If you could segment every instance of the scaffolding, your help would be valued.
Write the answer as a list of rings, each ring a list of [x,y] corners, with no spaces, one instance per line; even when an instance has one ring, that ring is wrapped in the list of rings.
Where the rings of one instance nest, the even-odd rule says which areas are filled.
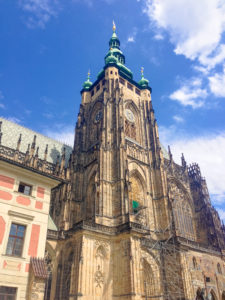
[[[155,282],[161,289],[162,293],[155,295],[149,294],[150,288],[145,280],[144,285],[145,299],[157,299],[180,300],[185,298],[184,293],[184,289],[183,285],[181,263],[180,258],[180,251],[179,244],[176,242],[175,235],[171,229],[171,223],[166,229],[162,230],[155,230],[154,233],[157,234],[159,233],[165,237],[165,239],[156,240],[154,241],[147,238],[142,238],[142,245],[147,248],[148,252],[154,251],[158,254],[154,257],[159,263],[160,274],[159,283]]]

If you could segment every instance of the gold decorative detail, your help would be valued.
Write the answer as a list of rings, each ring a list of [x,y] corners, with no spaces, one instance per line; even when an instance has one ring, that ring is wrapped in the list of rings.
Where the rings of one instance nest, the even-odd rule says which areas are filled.
[[[113,29],[112,27],[114,33],[116,30],[116,26],[114,20],[113,21]]]

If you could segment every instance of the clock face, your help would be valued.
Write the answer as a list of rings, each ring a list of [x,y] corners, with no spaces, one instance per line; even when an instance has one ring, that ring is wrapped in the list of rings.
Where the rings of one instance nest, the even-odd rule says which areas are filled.
[[[135,118],[133,112],[129,109],[125,109],[125,115],[128,120],[129,121],[133,123],[135,120]]]
[[[95,116],[95,121],[96,123],[100,121],[102,118],[102,111],[98,111]]]

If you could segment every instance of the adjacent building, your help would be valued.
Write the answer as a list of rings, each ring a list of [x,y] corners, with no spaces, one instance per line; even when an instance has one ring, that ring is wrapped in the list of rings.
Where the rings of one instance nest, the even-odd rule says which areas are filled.
[[[49,216],[49,211],[51,192],[52,188],[66,181],[65,173],[61,172],[59,162],[58,163],[58,171],[56,162],[58,154],[65,148],[63,155],[70,155],[70,147],[64,145],[11,122],[1,118],[0,121],[0,137],[1,141],[0,148],[0,231],[0,299],[37,299],[33,296],[36,294],[43,299],[45,290],[45,282],[48,275],[45,265],[45,253],[47,233],[48,228],[57,230]],[[66,157],[64,159],[66,163]]]

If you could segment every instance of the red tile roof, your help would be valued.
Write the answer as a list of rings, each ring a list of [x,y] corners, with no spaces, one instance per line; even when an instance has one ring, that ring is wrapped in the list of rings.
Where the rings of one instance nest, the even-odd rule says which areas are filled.
[[[44,259],[40,258],[31,257],[31,266],[33,270],[35,276],[40,278],[44,278],[44,279],[48,278],[48,274],[46,264]]]

